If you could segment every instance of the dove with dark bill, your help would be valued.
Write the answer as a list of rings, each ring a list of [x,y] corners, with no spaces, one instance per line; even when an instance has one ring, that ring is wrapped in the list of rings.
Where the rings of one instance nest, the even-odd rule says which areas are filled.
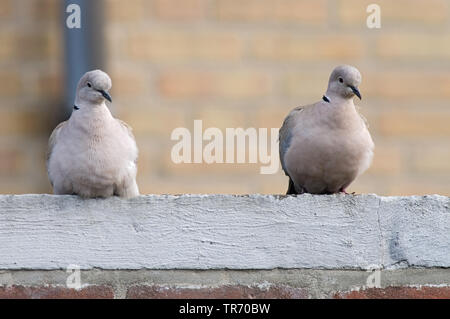
[[[112,101],[109,92],[112,84],[109,76],[101,70],[95,70],[86,73],[80,80],[77,87],[74,109],[69,120],[61,123],[55,128],[49,140],[49,146],[47,158],[47,169],[49,178],[55,194],[76,194],[83,197],[107,197],[115,195],[127,198],[138,196],[139,192],[136,181],[138,149],[131,129],[126,123],[113,117],[106,105],[105,100]]]
[[[361,99],[361,95],[358,88],[361,82],[360,72],[352,66],[343,65],[335,68],[330,76],[327,90],[321,101],[311,105],[298,107],[291,111],[284,121],[279,133],[279,150],[282,167],[289,180],[288,194],[300,194],[304,193],[321,194],[346,193],[346,188],[361,174],[370,166],[373,156],[374,144],[364,119],[359,113],[353,102],[354,95]]]

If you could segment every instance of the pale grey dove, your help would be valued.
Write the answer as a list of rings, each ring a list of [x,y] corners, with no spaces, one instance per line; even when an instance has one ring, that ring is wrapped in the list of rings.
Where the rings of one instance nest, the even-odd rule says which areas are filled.
[[[47,157],[47,169],[49,178],[55,194],[75,194],[85,197],[107,197],[115,195],[127,198],[138,196],[139,192],[136,181],[138,149],[131,129],[126,123],[113,117],[105,103],[105,100],[112,101],[108,92],[112,85],[110,77],[104,72],[100,70],[95,70],[86,73],[80,80],[77,87],[74,109],[69,120],[61,123],[54,129],[49,140],[49,147]]]
[[[361,81],[360,71],[351,66],[343,65],[335,68],[330,76],[327,90],[322,100],[314,104],[302,107],[298,107],[291,111],[284,121],[279,133],[279,150],[282,167],[289,180],[288,194],[312,193],[317,194],[330,194],[340,192],[346,193],[346,188],[362,173],[370,166],[373,155],[374,144],[364,119],[357,110],[353,102],[354,95],[361,97],[358,87]]]

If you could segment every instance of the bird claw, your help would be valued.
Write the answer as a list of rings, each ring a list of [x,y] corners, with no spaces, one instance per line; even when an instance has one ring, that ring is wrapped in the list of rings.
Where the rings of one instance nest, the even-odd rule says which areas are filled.
[[[349,193],[344,189],[342,189],[338,192],[345,194],[346,195],[355,195],[356,193],[355,192]]]

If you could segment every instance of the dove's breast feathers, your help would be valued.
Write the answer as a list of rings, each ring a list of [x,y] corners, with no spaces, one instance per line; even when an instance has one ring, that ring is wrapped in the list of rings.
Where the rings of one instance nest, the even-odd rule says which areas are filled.
[[[74,109],[69,120],[62,123],[55,128],[50,137],[47,158],[47,169],[49,178],[55,194],[75,194],[85,197],[107,197],[115,195],[126,198],[139,196],[139,189],[136,180],[137,169],[136,164],[138,153],[136,142],[129,126],[123,122],[114,118],[111,114],[105,102],[106,100],[113,102],[109,92],[112,86],[111,78],[104,72],[100,70],[92,70],[84,74],[78,82],[75,99]]]
[[[76,114],[68,121],[62,123],[53,132],[49,142],[50,146],[48,165],[52,165],[53,169],[49,174],[52,185],[55,178],[68,178],[73,185],[95,185],[98,189],[110,185],[119,185],[126,179],[136,174],[136,163],[138,154],[137,147],[129,126],[107,114],[96,115],[87,113],[85,114]],[[52,156],[53,152],[59,156]]]
[[[335,192],[351,183],[355,178],[369,167],[372,159],[374,145],[364,121],[356,111],[353,103],[346,105],[336,106],[322,101],[310,106],[295,109],[289,114],[280,130],[280,155],[283,168],[289,176],[308,192],[318,193],[327,192]]]

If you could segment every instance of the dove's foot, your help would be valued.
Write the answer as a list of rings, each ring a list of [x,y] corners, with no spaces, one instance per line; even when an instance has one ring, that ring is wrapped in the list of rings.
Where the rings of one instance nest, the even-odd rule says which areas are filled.
[[[355,195],[355,192],[349,193],[347,192],[345,188],[343,188],[339,190],[339,193],[342,193],[346,195]]]

